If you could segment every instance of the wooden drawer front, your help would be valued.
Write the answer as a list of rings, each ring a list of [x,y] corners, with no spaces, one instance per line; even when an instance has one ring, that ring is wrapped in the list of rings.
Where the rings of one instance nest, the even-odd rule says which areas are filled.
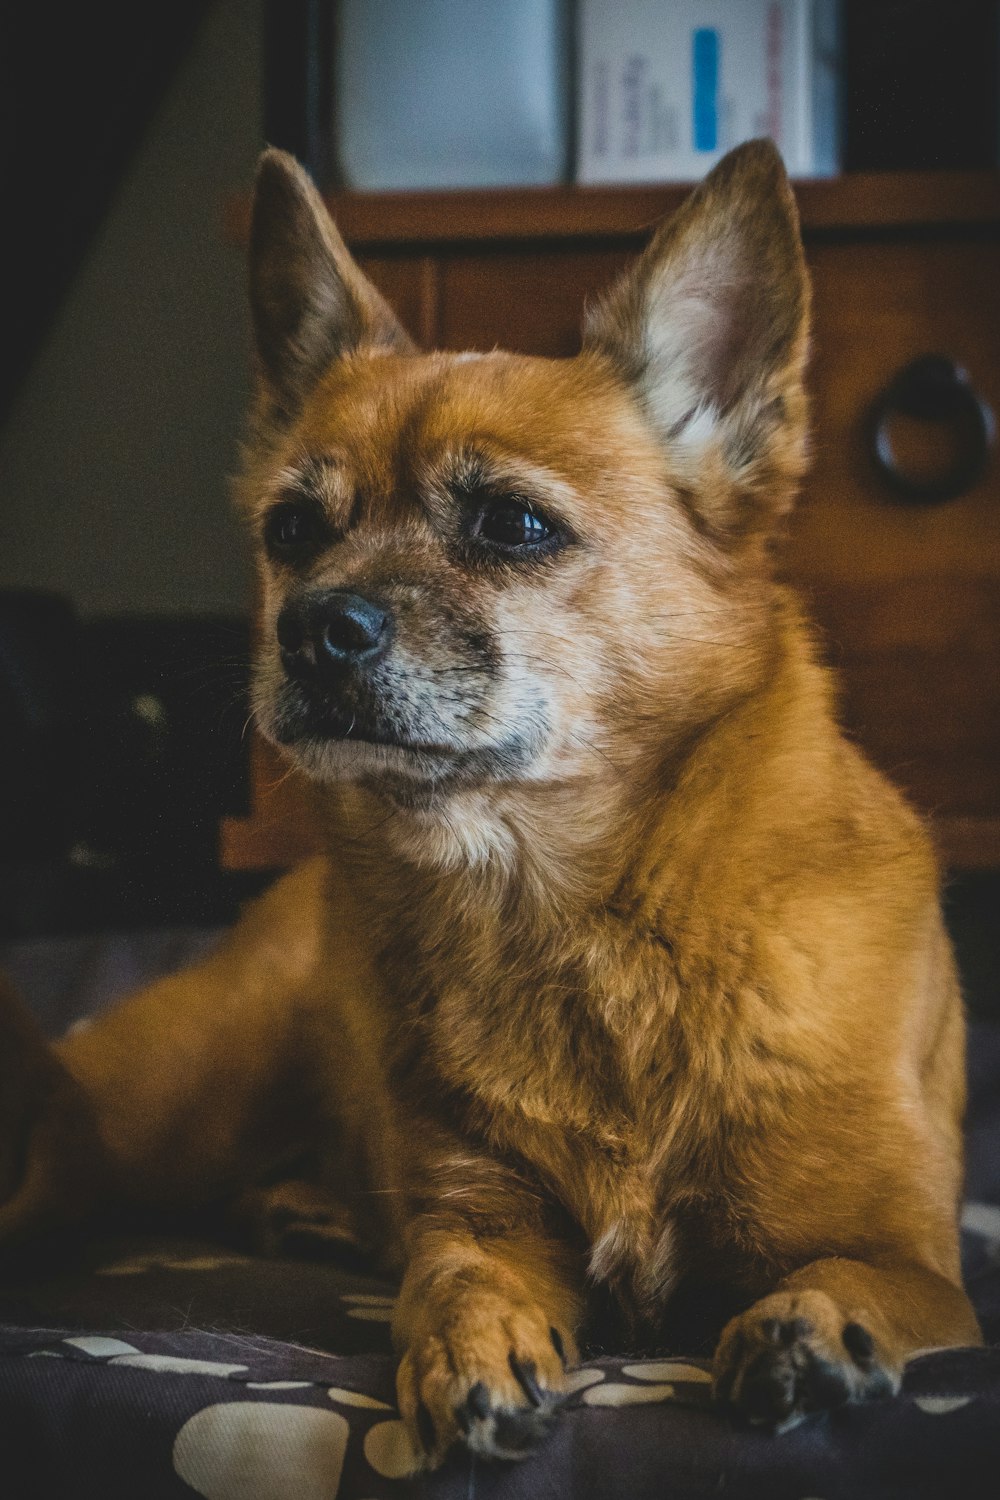
[[[364,271],[390,304],[409,333],[422,345],[430,347],[436,340],[437,263],[432,257],[383,254],[360,257],[360,263]]]
[[[927,808],[946,818],[1000,819],[1000,469],[994,452],[984,478],[964,496],[941,503],[918,505],[897,499],[871,462],[868,420],[872,404],[902,367],[921,353],[945,353],[966,369],[974,386],[994,409],[1000,408],[1000,259],[995,241],[929,241],[813,245],[815,328],[812,382],[815,442],[812,470],[792,527],[788,557],[791,576],[805,584],[825,633],[828,656],[841,669],[846,722],[881,763]]]
[[[584,303],[607,285],[633,257],[620,247],[587,249],[554,247],[550,250],[498,251],[445,257],[441,269],[440,343],[446,348],[487,350],[497,347],[536,355],[563,356],[578,352]]]

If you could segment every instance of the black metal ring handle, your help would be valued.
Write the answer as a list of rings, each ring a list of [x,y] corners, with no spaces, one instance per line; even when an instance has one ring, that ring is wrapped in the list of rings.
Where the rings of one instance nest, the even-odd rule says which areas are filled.
[[[898,495],[915,503],[933,503],[955,498],[973,487],[985,471],[995,432],[993,411],[971,386],[966,371],[944,354],[924,354],[902,368],[873,406],[871,429],[872,456],[878,472]],[[922,478],[900,468],[892,445],[891,424],[895,415],[952,426],[961,441],[956,461],[945,472]]]

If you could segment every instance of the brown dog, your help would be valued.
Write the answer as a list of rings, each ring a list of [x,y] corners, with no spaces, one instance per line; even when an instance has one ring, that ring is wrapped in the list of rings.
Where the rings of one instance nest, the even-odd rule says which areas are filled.
[[[681,1282],[726,1289],[744,1309],[726,1325],[715,1358],[716,1393],[751,1419],[782,1427],[811,1410],[892,1392],[907,1356],[920,1347],[978,1342],[978,1327],[960,1285],[956,1227],[963,1096],[963,1019],[928,840],[917,819],[834,725],[830,683],[792,598],[771,579],[768,544],[803,471],[808,293],[792,197],[775,149],[758,142],[731,153],[660,232],[636,267],[589,316],[582,355],[566,362],[493,355],[420,355],[347,253],[312,186],[289,158],[268,152],[259,172],[252,241],[252,294],[259,361],[258,401],[240,496],[259,548],[262,608],[255,705],[260,729],[310,775],[331,853],[279,882],[204,965],[158,985],[59,1049],[100,1135],[97,1193],[166,1206],[239,1196],[265,1214],[269,1197],[245,1191],[311,1149],[313,1177],[276,1191],[308,1217],[326,1200],[337,1231],[374,1244],[404,1275],[396,1316],[400,1411],[432,1464],[460,1437],[480,1454],[523,1453],[555,1412],[595,1287],[623,1311],[629,1340],[667,1338],[669,1300]],[[16,1235],[35,1217],[55,1131],[38,1129],[25,1183],[0,1214],[0,1230]]]

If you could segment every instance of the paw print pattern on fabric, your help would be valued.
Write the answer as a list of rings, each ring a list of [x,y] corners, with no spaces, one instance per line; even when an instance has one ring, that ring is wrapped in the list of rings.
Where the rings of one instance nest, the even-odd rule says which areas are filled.
[[[364,1394],[350,1390],[334,1387],[327,1389],[327,1395],[333,1402],[353,1407],[390,1411],[395,1410],[389,1404]]]
[[[390,1479],[403,1479],[414,1475],[424,1462],[423,1452],[414,1446],[403,1420],[396,1419],[379,1423],[369,1429],[365,1437],[363,1447],[365,1457],[372,1470],[382,1477]]]
[[[664,1402],[673,1399],[675,1394],[675,1387],[670,1384],[626,1384],[615,1382],[609,1382],[596,1385],[584,1391],[582,1399],[589,1406],[625,1406]]]
[[[927,1415],[946,1415],[969,1405],[973,1398],[969,1396],[953,1397],[944,1396],[940,1397],[914,1397],[914,1405]]]
[[[133,1353],[116,1355],[108,1361],[111,1366],[129,1366],[163,1373],[200,1375],[226,1379],[235,1374],[248,1373],[248,1366],[244,1364],[227,1364],[222,1362],[188,1358],[163,1354],[148,1354]]]
[[[173,1448],[173,1465],[177,1475],[206,1500],[289,1500],[331,1500],[338,1492],[349,1432],[348,1422],[339,1414],[317,1408],[280,1403],[238,1401],[207,1406],[190,1418],[179,1432]]]
[[[711,1384],[711,1373],[707,1365],[697,1365],[691,1362],[680,1360],[649,1360],[622,1366],[622,1374],[644,1381],[665,1381],[673,1383],[696,1384]]]
[[[95,1275],[105,1277],[118,1277],[142,1275],[155,1271],[169,1271],[189,1273],[209,1273],[253,1264],[249,1257],[221,1252],[209,1255],[186,1255],[152,1254],[125,1257],[97,1266],[94,1271]]]
[[[609,1380],[584,1390],[582,1400],[586,1405],[596,1407],[618,1407],[655,1404],[670,1401],[707,1405],[710,1401],[711,1375],[707,1368],[683,1360],[649,1360],[622,1365],[618,1374],[629,1378],[627,1383],[620,1380]]]
[[[62,1342],[69,1347],[74,1348],[97,1358],[110,1358],[116,1356],[136,1355],[141,1352],[132,1344],[112,1337],[95,1335],[86,1335],[65,1338]]]
[[[396,1299],[387,1296],[370,1294],[343,1294],[341,1300],[348,1304],[347,1317],[358,1320],[390,1324]]]

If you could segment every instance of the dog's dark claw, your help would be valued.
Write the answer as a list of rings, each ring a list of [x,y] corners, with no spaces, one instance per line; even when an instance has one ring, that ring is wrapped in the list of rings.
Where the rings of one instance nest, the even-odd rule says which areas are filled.
[[[545,1398],[536,1376],[536,1367],[532,1361],[519,1361],[512,1351],[509,1356],[509,1364],[512,1372],[526,1395],[535,1407],[540,1407],[543,1403]]]
[[[511,1352],[508,1365],[530,1405],[525,1407],[502,1406],[493,1400],[486,1385],[479,1380],[471,1386],[464,1401],[455,1408],[455,1419],[467,1445],[472,1451],[489,1458],[517,1458],[526,1454],[542,1441],[558,1413],[561,1403],[557,1395],[540,1384],[533,1361],[519,1359]]]
[[[501,1410],[495,1417],[493,1444],[499,1455],[513,1456],[527,1453],[540,1443],[550,1428],[546,1413],[538,1409],[515,1411]]]
[[[550,1337],[553,1346],[565,1369],[567,1362],[563,1340],[558,1329],[553,1326],[550,1329]]]
[[[466,1405],[473,1418],[483,1420],[489,1415],[491,1407],[488,1391],[483,1382],[478,1381],[470,1388],[467,1398]]]
[[[797,1340],[787,1341],[784,1328],[777,1347],[762,1351],[745,1371],[739,1403],[750,1422],[779,1426],[813,1411],[835,1409],[850,1400],[851,1388],[845,1371],[832,1362],[821,1357]]]
[[[875,1353],[875,1342],[867,1328],[855,1321],[845,1325],[842,1335],[843,1343],[856,1363],[863,1368],[869,1368],[873,1362]]]
[[[781,1422],[787,1418],[795,1403],[796,1377],[792,1365],[780,1356],[766,1350],[756,1358],[744,1374],[741,1391],[741,1404],[747,1418],[754,1423],[770,1423]]]

